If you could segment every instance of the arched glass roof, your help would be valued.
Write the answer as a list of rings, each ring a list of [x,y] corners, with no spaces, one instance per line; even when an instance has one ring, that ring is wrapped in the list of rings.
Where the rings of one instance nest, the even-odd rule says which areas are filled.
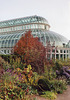
[[[49,42],[50,40],[51,46],[55,40],[55,46],[63,47],[63,43],[67,44],[68,42],[68,40],[63,36],[57,33],[51,31],[37,30],[32,30],[32,33],[34,37],[39,37],[39,41],[40,39],[41,43],[42,41],[45,47],[46,45],[47,40]],[[16,44],[19,39],[21,38],[22,34],[26,33],[24,32],[20,33],[12,34],[3,35],[0,35],[0,46],[1,48],[12,47]]]
[[[0,35],[0,48],[6,48],[13,47],[17,42],[19,40],[23,33],[19,34],[21,33],[16,33],[18,34],[11,34],[7,35],[9,34],[5,35]]]
[[[25,25],[23,24],[35,23],[39,23],[48,24],[49,25],[47,20],[45,18],[38,16],[34,15],[36,16],[25,17],[11,20],[3,21],[0,22],[0,28],[5,27],[17,25],[23,25],[21,24]]]
[[[61,35],[57,33],[50,31],[46,31],[45,34],[48,35],[49,35],[48,41],[52,42],[50,43],[52,44],[55,40],[55,45],[61,47],[63,46],[63,43],[67,44],[68,43],[68,39]]]
[[[36,16],[25,17],[11,20],[3,21],[0,22],[0,30],[1,28],[0,32],[1,31],[0,33],[5,35],[0,35],[0,48],[10,48],[8,47],[12,48],[17,42],[17,41],[21,38],[22,34],[27,33],[24,31],[31,29],[32,31],[33,36],[35,37],[39,37],[39,40],[44,44],[42,45],[46,46],[46,42],[49,42],[50,40],[51,46],[55,40],[55,46],[63,47],[63,43],[67,44],[68,42],[68,40],[63,36],[59,34],[48,30],[50,26],[48,23],[48,22],[45,18],[38,16],[34,15]],[[7,30],[5,32],[5,34],[3,30]],[[25,26],[26,28],[23,27]],[[27,26],[28,25],[30,26]],[[18,29],[20,30],[17,30]]]
[[[67,44],[69,40],[63,36],[57,33],[51,31],[41,30],[36,30],[39,32],[34,31],[36,32],[33,32],[33,34],[36,38],[36,36],[39,37],[40,41],[43,42],[44,46],[46,46],[46,42],[49,42],[49,40],[52,46],[53,42],[55,42],[55,46],[62,47],[63,47],[63,43]]]

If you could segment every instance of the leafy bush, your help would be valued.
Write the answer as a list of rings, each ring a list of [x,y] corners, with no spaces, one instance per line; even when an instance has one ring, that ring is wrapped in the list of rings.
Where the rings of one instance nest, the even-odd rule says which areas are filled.
[[[25,93],[22,89],[16,86],[14,86],[12,87],[11,83],[8,85],[6,85],[0,88],[0,99],[6,100],[10,100],[11,98],[11,100],[20,99],[24,99]]]
[[[65,91],[67,87],[66,88],[67,85],[65,81],[63,80],[49,80],[45,78],[43,79],[39,79],[38,81],[38,85],[39,91],[49,91],[47,90],[51,91],[51,90],[58,93],[63,93],[64,89]]]
[[[3,57],[1,58],[8,62],[10,62],[10,59],[11,55],[0,55],[0,57]]]
[[[45,64],[46,69],[45,67],[45,71],[43,75],[43,76],[48,79],[51,80],[55,78],[56,78],[56,73],[51,65],[49,69],[48,65],[47,68]]]
[[[22,57],[22,61],[24,64],[24,61],[27,65],[30,64],[32,66],[33,70],[39,73],[39,74],[44,72],[44,61],[48,60],[46,58],[46,50],[42,43],[40,42],[39,41],[37,37],[33,37],[32,33],[31,35],[31,30],[29,30],[29,31],[25,33],[25,35],[20,38],[20,39],[13,48],[13,51],[15,52],[11,52],[17,56],[19,55],[21,59]]]
[[[63,65],[62,66],[62,62],[60,61],[56,61],[55,64],[55,69],[57,70],[61,70]]]
[[[63,61],[62,60],[63,66],[70,66],[70,59],[67,59]]]
[[[63,90],[66,90],[67,86],[66,82],[63,80],[54,80],[50,81],[51,86],[51,90],[52,90],[58,93],[63,93]]]
[[[55,93],[50,91],[43,92],[43,95],[41,95],[42,97],[49,98],[51,100],[53,100],[57,98],[56,94]]]
[[[11,67],[10,66],[8,63],[9,62],[4,61],[4,58],[3,60],[1,56],[0,58],[0,68],[4,68],[2,69],[6,70]]]
[[[23,70],[22,70],[19,68],[13,69],[15,70],[9,69],[7,69],[2,76],[0,82],[1,82],[0,85],[0,99],[6,99],[13,100],[17,99],[22,100],[20,99],[26,100],[24,99],[25,95],[30,94],[37,94],[38,93],[36,88],[32,88],[34,87],[30,86],[31,82],[32,78],[31,80],[32,76],[32,72],[31,69],[32,69],[30,65],[28,65],[27,68],[26,68]]]

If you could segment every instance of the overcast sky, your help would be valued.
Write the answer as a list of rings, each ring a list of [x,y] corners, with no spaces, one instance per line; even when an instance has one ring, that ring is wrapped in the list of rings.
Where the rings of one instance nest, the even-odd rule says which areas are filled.
[[[0,21],[11,19],[23,17],[35,15],[41,16],[47,19],[51,27],[50,30],[58,33],[61,34],[66,37],[70,40],[70,0],[0,0]]]

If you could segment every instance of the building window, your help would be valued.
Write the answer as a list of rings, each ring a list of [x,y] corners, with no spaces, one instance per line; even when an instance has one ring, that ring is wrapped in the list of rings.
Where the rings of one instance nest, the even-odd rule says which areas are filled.
[[[58,53],[58,50],[56,50],[56,53]]]
[[[61,58],[64,56],[61,54],[60,57]]]
[[[6,53],[6,50],[4,50],[4,53]]]
[[[8,52],[9,54],[9,49]]]
[[[51,51],[55,53],[55,49],[54,49]]]
[[[67,52],[68,54],[68,49]]]
[[[56,54],[56,59],[59,59],[59,54]]]
[[[62,50],[60,50],[60,53],[62,53]]]
[[[68,59],[68,54],[67,57]]]
[[[66,53],[65,49],[64,52],[65,53]]]
[[[46,30],[46,26],[45,24],[45,28]]]

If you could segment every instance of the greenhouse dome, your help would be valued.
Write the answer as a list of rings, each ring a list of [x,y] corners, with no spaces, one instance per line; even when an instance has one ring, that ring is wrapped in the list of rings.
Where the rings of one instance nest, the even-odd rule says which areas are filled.
[[[67,44],[69,40],[63,36],[59,34],[52,31],[46,30],[48,31],[44,30],[46,31],[38,31],[38,33],[36,34],[32,34],[35,36],[39,37],[40,41],[43,42],[44,46],[46,46],[46,43],[49,42],[50,42],[51,46],[53,43],[54,42],[55,42],[55,46],[62,47],[63,47],[63,44]]]
[[[38,16],[34,15],[36,16],[25,17],[11,20],[3,21],[0,22],[0,34],[2,34],[0,37],[0,47],[5,47],[3,46],[7,47],[11,47],[14,46],[17,41],[18,40],[19,40],[22,35],[23,33],[24,35],[24,32],[28,31],[30,28],[34,37],[35,36],[36,37],[37,35],[42,43],[43,41],[44,46],[46,46],[46,42],[49,42],[50,40],[51,45],[55,40],[55,45],[57,46],[61,46],[59,47],[63,46],[63,43],[67,44],[68,40],[63,36],[54,32],[50,31],[49,32],[50,26],[48,22],[45,18]]]
[[[51,31],[50,30],[50,26],[48,22],[45,18],[38,16],[35,15],[33,16],[26,17],[14,19],[3,21],[0,22],[0,52],[1,50],[0,54],[2,51],[2,55],[3,53],[8,54],[10,54],[12,49],[18,41],[19,41],[23,34],[24,34],[31,29],[32,33],[32,34],[34,37],[38,37],[39,38],[39,42],[40,40],[46,48],[48,42],[50,42],[50,44],[52,47],[54,42],[55,43],[55,47],[59,47],[60,48],[59,52],[60,54],[62,48],[62,53],[63,51],[64,53],[63,48],[65,45],[65,50],[69,50],[65,52],[69,52],[67,53],[67,57],[70,53],[69,54],[70,43],[68,42],[69,40],[63,36],[55,32]]]
[[[46,45],[46,43],[50,41],[51,46],[55,40],[55,46],[62,47],[63,47],[63,43],[67,44],[68,43],[68,39],[67,39],[61,35],[51,31],[40,31],[36,32],[37,31],[33,32],[32,33],[34,37],[38,37],[41,42],[42,42],[45,47]],[[23,33],[24,34],[26,33],[24,32],[22,33],[18,33],[5,35],[0,35],[0,48],[6,48],[4,47],[8,48],[6,47],[10,48],[8,47],[13,47],[21,37]]]

